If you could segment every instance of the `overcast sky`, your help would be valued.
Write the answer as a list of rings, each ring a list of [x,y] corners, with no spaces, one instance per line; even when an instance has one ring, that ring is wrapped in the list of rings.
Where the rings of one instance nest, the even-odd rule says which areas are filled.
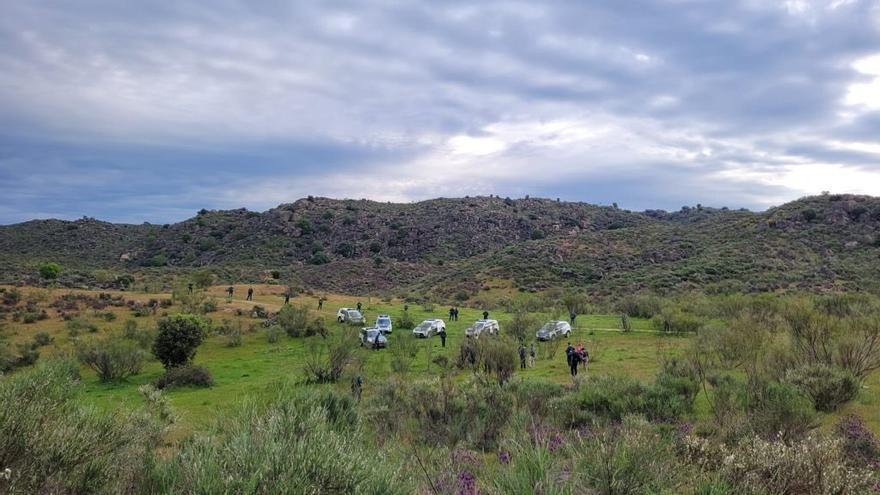
[[[156,2],[6,0],[0,12],[0,224],[49,217],[73,219],[85,215],[113,221],[164,223],[188,218],[201,208],[247,208],[259,211],[309,195],[399,201],[471,195],[536,196],[610,204],[636,210],[697,204],[761,209],[822,191],[880,195],[880,0],[718,0],[593,1],[369,2],[176,1]]]

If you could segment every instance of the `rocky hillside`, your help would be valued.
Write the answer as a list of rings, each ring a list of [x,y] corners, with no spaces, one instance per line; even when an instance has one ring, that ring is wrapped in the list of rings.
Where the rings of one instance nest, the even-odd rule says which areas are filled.
[[[693,288],[754,291],[797,287],[818,290],[830,288],[878,290],[880,279],[880,198],[827,195],[802,199],[761,213],[697,207],[670,213],[654,210],[638,213],[615,208],[531,198],[514,200],[491,197],[440,199],[404,204],[308,198],[260,213],[245,210],[203,211],[191,219],[171,225],[117,225],[86,218],[73,222],[45,220],[0,227],[0,277],[5,281],[32,281],[39,263],[55,260],[65,266],[65,274],[82,284],[94,270],[138,273],[172,272],[206,267],[227,278],[258,279],[273,271],[319,289],[363,292],[413,288],[447,295],[475,294],[490,281],[503,280],[522,290],[539,290],[557,286],[579,286],[601,295],[643,290],[672,291]]]

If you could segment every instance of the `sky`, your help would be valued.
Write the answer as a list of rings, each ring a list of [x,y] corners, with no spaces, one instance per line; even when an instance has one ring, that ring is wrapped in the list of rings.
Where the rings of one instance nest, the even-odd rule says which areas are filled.
[[[642,209],[673,209],[696,204],[760,210],[821,191],[880,195],[880,0],[615,0],[522,2],[518,1],[232,1],[0,0],[0,225],[40,218],[76,219],[85,216],[125,223],[166,223],[190,218],[200,208],[265,210],[309,195],[402,202],[471,195],[534,196]]]

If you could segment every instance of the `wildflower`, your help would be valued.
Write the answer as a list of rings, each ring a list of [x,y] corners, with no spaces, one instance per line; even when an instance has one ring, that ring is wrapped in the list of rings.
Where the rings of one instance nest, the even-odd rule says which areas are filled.
[[[458,484],[459,488],[458,495],[479,495],[476,486],[476,477],[468,470],[463,470],[459,473],[458,480]]]
[[[511,460],[511,456],[509,452],[507,451],[502,451],[498,453],[499,462],[503,464],[509,464]]]

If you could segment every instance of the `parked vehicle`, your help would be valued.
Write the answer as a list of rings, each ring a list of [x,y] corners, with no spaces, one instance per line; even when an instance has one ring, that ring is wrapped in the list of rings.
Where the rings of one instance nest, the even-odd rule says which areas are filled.
[[[340,323],[348,323],[353,325],[365,323],[365,319],[361,312],[356,309],[350,308],[340,308],[337,312],[337,321]]]
[[[362,347],[379,348],[383,348],[387,347],[387,339],[380,329],[374,327],[372,328],[362,328],[360,334],[360,343]]]
[[[483,334],[496,335],[501,331],[497,320],[489,319],[482,319],[477,321],[465,330],[466,337],[470,337],[477,338]]]
[[[392,321],[389,315],[382,314],[378,316],[376,322],[375,327],[379,329],[384,334],[388,334],[392,333]]]
[[[557,338],[570,336],[571,332],[571,325],[565,321],[555,320],[546,323],[537,331],[536,336],[537,340],[542,341],[546,341]]]
[[[415,337],[426,338],[436,335],[441,331],[445,331],[445,322],[440,319],[426,319],[414,328],[412,332]]]

